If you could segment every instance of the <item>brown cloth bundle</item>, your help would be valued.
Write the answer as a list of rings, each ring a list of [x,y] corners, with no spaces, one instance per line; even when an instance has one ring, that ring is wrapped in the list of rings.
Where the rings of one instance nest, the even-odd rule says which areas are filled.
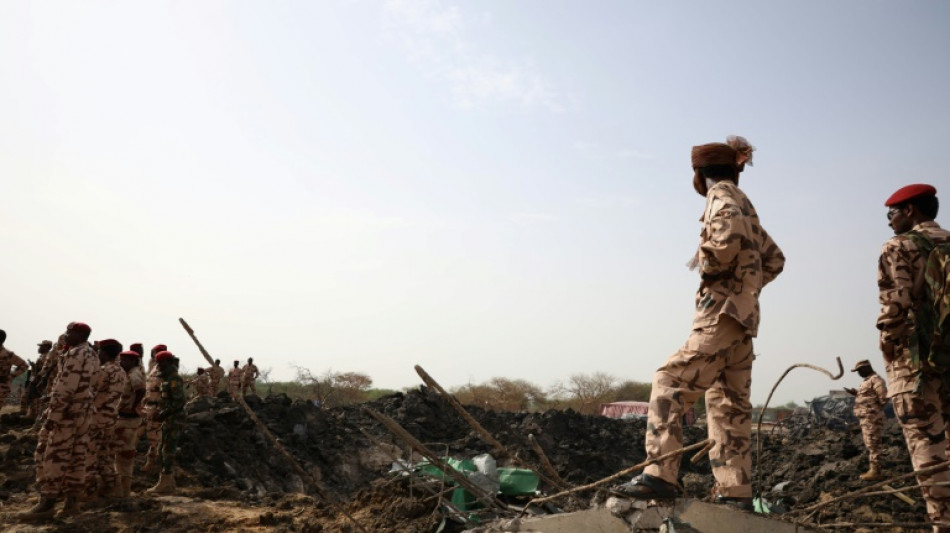
[[[694,171],[693,184],[695,190],[701,195],[705,197],[707,193],[706,182],[699,169],[710,166],[725,165],[733,166],[740,174],[744,169],[746,163],[752,166],[752,152],[756,149],[743,136],[728,136],[726,143],[711,143],[692,147],[691,159]],[[736,180],[738,185],[738,174]]]

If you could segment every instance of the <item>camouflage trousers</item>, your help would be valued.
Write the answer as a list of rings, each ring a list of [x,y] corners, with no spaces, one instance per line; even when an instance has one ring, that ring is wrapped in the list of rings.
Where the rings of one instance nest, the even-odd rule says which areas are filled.
[[[155,417],[159,411],[158,405],[152,406],[151,405],[144,408],[144,421],[140,429],[149,443],[148,456],[153,457],[157,456],[161,440],[161,427],[162,423],[156,420]]]
[[[114,487],[116,482],[115,457],[116,444],[115,437],[115,420],[95,420],[90,426],[89,451],[86,464],[86,488],[90,493],[100,489]]]
[[[246,395],[249,388],[255,395],[257,393],[256,388],[256,380],[250,380],[242,384],[242,395]]]
[[[236,397],[242,393],[242,386],[241,382],[229,382],[229,391],[232,397]]]
[[[39,492],[45,497],[58,498],[67,493],[81,492],[85,487],[86,463],[89,443],[88,418],[84,413],[76,413],[72,419],[53,421],[48,416],[39,432],[37,445],[34,455],[36,466],[36,482]]]
[[[718,324],[694,330],[683,347],[666,361],[654,375],[647,421],[646,450],[648,458],[655,458],[683,447],[682,419],[687,409],[705,393],[709,439],[716,441],[709,454],[718,493],[725,497],[751,497],[751,405],[750,401],[751,371],[754,358],[751,338],[742,326],[730,317],[722,315]],[[644,472],[676,484],[681,458],[677,457],[645,467]]]
[[[134,460],[136,453],[136,443],[140,428],[142,424],[141,418],[137,417],[133,418],[125,418],[119,417],[116,422],[115,429],[115,442],[116,442],[114,463],[117,475],[121,477],[132,477],[134,468]]]
[[[946,461],[948,456],[947,423],[948,418],[941,400],[942,385],[939,379],[924,379],[917,392],[908,392],[896,394],[892,398],[895,413],[902,428],[914,469],[919,470]],[[950,486],[921,487],[926,503],[929,518],[935,522],[950,522]],[[950,470],[917,476],[918,484],[950,482]],[[942,531],[935,527],[934,532]]]
[[[175,457],[177,453],[177,446],[183,427],[181,420],[174,420],[166,420],[161,427],[161,436],[160,457],[163,473],[169,474],[173,473],[174,463]]]
[[[7,404],[8,398],[11,392],[11,388],[10,384],[9,377],[5,378],[0,378],[0,407]]]
[[[879,409],[875,411],[864,413],[855,413],[859,421],[865,447],[867,448],[869,455],[869,462],[871,466],[879,469],[881,465],[882,443],[882,438],[884,427],[884,411]]]

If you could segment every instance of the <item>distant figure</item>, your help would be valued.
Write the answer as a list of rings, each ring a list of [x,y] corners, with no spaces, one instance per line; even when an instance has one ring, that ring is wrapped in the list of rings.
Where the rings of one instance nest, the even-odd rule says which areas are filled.
[[[174,473],[174,462],[177,451],[177,444],[182,430],[183,424],[185,397],[183,383],[178,371],[178,360],[173,354],[167,351],[162,351],[155,355],[156,366],[159,370],[162,381],[161,386],[161,399],[156,419],[161,422],[160,460],[161,471],[158,483],[146,492],[154,494],[169,494],[175,492],[176,488]]]
[[[207,370],[210,375],[210,380],[212,388],[212,395],[217,395],[222,389],[225,372],[221,365],[220,359],[216,359],[211,367]]]
[[[128,382],[126,372],[121,368],[116,360],[122,350],[122,345],[114,339],[106,339],[98,342],[98,358],[100,366],[94,374],[92,380],[92,389],[94,410],[89,428],[90,440],[86,478],[86,491],[87,501],[97,498],[109,498],[115,493],[117,482],[115,463],[116,440],[115,435],[120,400]]]
[[[54,514],[55,506],[59,499],[66,497],[61,515],[68,516],[78,511],[86,472],[85,463],[88,449],[90,414],[93,408],[90,387],[93,375],[98,367],[98,358],[88,341],[91,330],[87,324],[74,322],[68,325],[64,337],[64,342],[68,349],[63,358],[63,364],[50,390],[48,414],[39,433],[35,453],[36,485],[41,497],[34,507],[19,516],[24,519],[48,518]]]
[[[759,323],[759,296],[762,289],[782,272],[785,261],[782,252],[763,227],[750,200],[738,187],[739,175],[751,160],[754,148],[742,137],[730,137],[726,143],[714,143],[692,147],[693,187],[706,200],[698,249],[689,266],[699,268],[701,283],[695,300],[696,310],[689,339],[654,374],[648,414],[645,448],[650,460],[683,447],[682,418],[688,408],[705,393],[709,438],[715,443],[708,453],[716,483],[716,502],[731,505],[744,510],[752,510],[751,463],[751,409],[750,396],[751,374],[754,357],[752,340],[757,334]],[[616,489],[636,499],[673,498],[681,494],[678,478],[681,457],[677,456],[646,467],[641,475]]]
[[[35,419],[38,413],[38,408],[41,396],[45,393],[44,389],[45,385],[45,377],[41,375],[41,370],[43,369],[53,345],[52,341],[45,340],[38,344],[37,352],[38,356],[35,364],[30,364],[31,368],[31,373],[28,387],[21,399],[21,413],[31,418]]]
[[[858,418],[863,437],[864,443],[869,453],[869,470],[858,477],[866,481],[883,479],[881,464],[882,444],[882,438],[884,426],[884,418],[883,407],[888,403],[886,382],[876,373],[868,360],[861,360],[855,366],[851,372],[857,372],[864,380],[858,389],[848,388],[843,389],[851,394],[856,396],[853,409],[854,416]]]
[[[206,397],[212,395],[212,386],[210,378],[210,373],[206,372],[204,368],[197,368],[197,374],[191,381],[195,388],[195,398]]]
[[[253,363],[253,358],[248,358],[247,363],[242,370],[242,395],[246,395],[249,388],[252,393],[256,394],[256,388],[255,384],[259,374],[258,368]]]
[[[950,232],[940,227],[935,220],[939,207],[936,189],[928,184],[912,184],[897,190],[886,202],[888,224],[896,235],[884,243],[878,262],[878,285],[881,310],[876,325],[880,332],[879,344],[884,359],[888,385],[888,395],[891,399],[897,420],[901,424],[914,469],[918,470],[946,461],[948,457],[946,431],[949,413],[943,407],[950,393],[945,378],[925,364],[928,357],[921,357],[920,335],[926,327],[916,323],[922,298],[922,273],[927,261],[926,249],[940,243],[950,242]],[[938,484],[950,482],[950,470],[916,476],[927,504],[928,516],[932,522],[950,523],[950,487]],[[949,532],[950,528],[935,528],[934,532]]]
[[[157,344],[150,351],[150,365],[146,380],[146,390],[143,405],[143,411],[144,421],[143,430],[149,445],[146,457],[146,461],[142,468],[143,472],[152,473],[158,468],[157,458],[160,441],[160,435],[161,422],[156,418],[161,400],[161,385],[162,381],[158,367],[155,363],[156,354],[167,350],[167,346],[163,344]]]
[[[115,461],[115,467],[118,478],[117,483],[116,496],[122,498],[130,498],[136,452],[136,441],[142,422],[140,414],[140,405],[145,395],[145,377],[141,364],[142,354],[132,350],[120,352],[120,365],[127,375],[127,381],[120,400],[115,435],[116,444]]]
[[[243,380],[243,372],[240,366],[240,361],[235,359],[233,368],[228,372],[228,385],[230,394],[235,397],[241,394],[241,388]]]
[[[6,334],[4,330],[0,330],[0,407],[6,404],[10,393],[11,385],[11,381],[27,370],[28,366],[26,362],[14,353],[3,346],[6,339]],[[11,370],[16,365],[16,371]]]

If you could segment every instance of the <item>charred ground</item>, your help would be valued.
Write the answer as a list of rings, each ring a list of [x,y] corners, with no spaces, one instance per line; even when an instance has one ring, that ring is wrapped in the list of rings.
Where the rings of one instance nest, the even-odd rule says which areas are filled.
[[[409,448],[371,418],[361,406],[326,410],[282,396],[248,397],[248,403],[259,418],[310,475],[319,480],[321,491],[313,491],[290,464],[282,457],[238,404],[223,395],[191,402],[187,408],[187,423],[178,457],[180,496],[159,498],[142,497],[93,505],[73,519],[22,525],[14,515],[36,501],[33,485],[35,436],[28,431],[30,422],[10,413],[0,418],[0,500],[4,509],[0,524],[5,531],[150,532],[231,531],[340,532],[356,530],[339,509],[344,509],[369,532],[431,532],[442,521],[437,500],[387,473],[394,457],[407,457]],[[565,411],[538,413],[492,412],[469,406],[465,408],[509,451],[531,465],[540,464],[527,436],[533,434],[561,477],[574,486],[594,482],[644,460],[643,441],[646,428],[643,420],[617,420]],[[801,507],[867,486],[857,476],[867,469],[867,458],[859,431],[816,428],[798,432],[794,440],[786,434],[763,434],[762,453],[756,460],[756,485],[766,497]],[[409,393],[387,396],[364,406],[389,416],[434,451],[460,459],[493,451],[442,397],[422,387]],[[819,517],[821,521],[920,522],[927,516],[919,492],[913,490],[914,506],[887,495],[830,506]],[[885,433],[885,472],[892,477],[910,471],[909,459],[898,427],[890,420]],[[686,457],[682,462],[683,483],[689,497],[707,498],[714,482],[706,459],[692,465]],[[583,507],[601,495],[589,492],[558,504],[567,511]],[[685,439],[688,444],[705,438],[704,427],[686,427]],[[132,490],[142,491],[155,480],[139,473]],[[786,481],[782,494],[768,491]],[[445,531],[458,530],[462,527],[450,522]]]

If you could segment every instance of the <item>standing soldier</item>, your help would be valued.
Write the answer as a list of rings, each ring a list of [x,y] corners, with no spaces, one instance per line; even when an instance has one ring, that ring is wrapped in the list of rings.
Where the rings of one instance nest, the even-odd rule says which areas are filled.
[[[64,355],[69,348],[66,343],[64,334],[61,334],[51,350],[47,355],[42,366],[37,372],[39,378],[37,382],[37,391],[40,396],[38,401],[37,410],[38,415],[30,431],[38,431],[42,425],[48,412],[49,398],[50,392],[55,381],[63,364],[63,359]]]
[[[196,377],[191,380],[191,382],[195,388],[195,398],[211,396],[212,394],[212,386],[210,378],[210,373],[206,372],[204,368],[198,368]]]
[[[106,339],[98,342],[98,357],[100,365],[92,380],[93,405],[96,411],[91,415],[90,432],[90,451],[87,463],[87,493],[93,497],[107,498],[114,494],[116,485],[115,456],[116,447],[115,431],[120,399],[128,383],[126,374],[116,361],[123,346],[114,339]]]
[[[648,416],[645,446],[648,458],[653,459],[682,447],[682,419],[686,409],[705,393],[709,437],[715,444],[708,453],[716,483],[717,501],[747,510],[752,509],[751,466],[751,405],[750,400],[751,371],[754,358],[752,340],[757,334],[759,322],[759,297],[761,289],[783,271],[785,257],[761,224],[752,203],[738,187],[739,174],[751,160],[753,148],[743,137],[730,137],[726,144],[715,143],[692,147],[693,187],[706,199],[699,248],[690,265],[699,268],[701,282],[696,298],[696,311],[690,336],[683,347],[666,361],[654,374]],[[646,467],[642,474],[617,489],[635,498],[672,498],[682,493],[677,480],[680,460],[676,457]]]
[[[156,459],[158,455],[158,449],[160,442],[160,434],[161,422],[155,419],[158,412],[161,399],[161,378],[158,367],[154,364],[156,353],[168,350],[164,344],[158,344],[151,349],[149,369],[146,379],[146,390],[143,404],[144,430],[145,436],[149,444],[143,471],[149,473],[154,472],[158,466]]]
[[[115,458],[115,469],[118,477],[116,495],[121,498],[128,498],[131,494],[131,488],[136,450],[136,440],[141,424],[141,418],[139,412],[139,405],[145,394],[145,376],[142,371],[141,362],[142,355],[136,351],[129,350],[120,353],[120,365],[127,375],[126,383],[120,401],[115,430],[115,439],[117,443]]]
[[[884,417],[883,408],[888,401],[887,397],[886,384],[883,378],[876,374],[868,360],[861,360],[855,366],[851,372],[857,372],[864,380],[858,389],[850,388],[844,388],[849,393],[856,396],[853,409],[854,415],[858,418],[863,437],[864,443],[869,453],[869,470],[860,476],[860,479],[868,481],[882,479],[882,470],[880,460],[882,452],[882,437],[884,426]]]
[[[237,360],[234,361],[234,367],[228,372],[228,383],[230,394],[236,398],[241,393],[241,389],[243,378],[243,372],[240,366],[240,362]]]
[[[28,366],[26,362],[14,353],[3,346],[6,339],[6,334],[4,330],[0,330],[0,407],[6,404],[10,393],[11,385],[11,381],[27,370]],[[16,371],[12,371],[13,366],[17,367]]]
[[[177,360],[173,354],[167,351],[162,351],[155,355],[156,366],[159,370],[162,381],[160,408],[156,417],[161,423],[161,438],[160,451],[161,471],[158,483],[146,492],[154,494],[167,494],[175,492],[174,463],[178,440],[182,431],[185,399],[183,383],[177,369]]]
[[[220,359],[216,359],[213,366],[209,367],[208,371],[210,375],[210,379],[212,386],[212,394],[217,395],[221,390],[222,384],[225,374],[225,372],[221,365]]]
[[[51,357],[50,355],[53,345],[52,341],[48,340],[44,340],[36,346],[38,346],[37,352],[38,356],[36,363],[32,367],[32,373],[30,386],[27,392],[26,411],[27,416],[31,418],[36,418],[39,413],[38,409],[41,396],[45,393],[46,376],[43,374],[47,361]]]
[[[920,280],[927,258],[921,246],[950,242],[950,232],[941,228],[935,221],[939,206],[935,187],[917,183],[899,189],[886,201],[888,224],[896,234],[883,245],[879,261],[878,284],[881,309],[876,325],[880,332],[880,345],[887,373],[888,391],[897,418],[902,428],[914,469],[918,470],[947,461],[946,417],[950,415],[942,407],[942,400],[950,396],[942,378],[921,365],[916,336],[920,328],[915,323],[914,305],[920,303],[915,281]],[[950,471],[944,470],[935,473],[916,476],[927,504],[928,516],[932,522],[950,524],[950,486],[939,486],[950,482]],[[950,526],[934,526],[934,533],[950,532]]]
[[[97,356],[87,341],[91,330],[87,324],[72,322],[67,327],[63,343],[69,347],[63,358],[63,364],[51,389],[47,414],[39,434],[35,453],[36,473],[36,483],[40,496],[39,502],[20,516],[26,519],[48,518],[53,515],[57,501],[65,495],[65,502],[61,514],[68,516],[78,511],[78,500],[84,485],[86,456],[88,451],[88,429],[92,400],[90,385],[92,377],[98,366]]]
[[[252,390],[252,393],[256,394],[256,385],[255,387],[256,380],[259,375],[258,368],[253,363],[253,358],[248,358],[247,363],[242,370],[242,395],[246,395],[248,389]]]

